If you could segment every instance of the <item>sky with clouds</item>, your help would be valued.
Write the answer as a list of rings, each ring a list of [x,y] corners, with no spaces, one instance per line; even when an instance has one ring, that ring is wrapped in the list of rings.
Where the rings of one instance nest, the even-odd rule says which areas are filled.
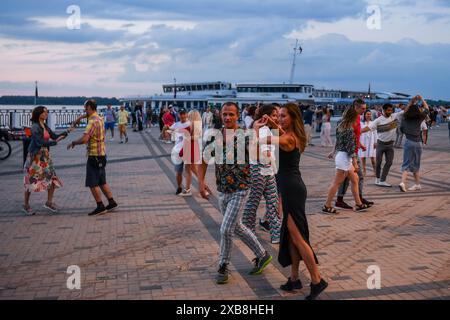
[[[373,91],[395,91],[413,94],[420,93],[429,98],[450,100],[450,0],[415,1],[411,0],[204,0],[138,0],[134,1],[114,0],[67,1],[63,0],[1,0],[0,8],[0,95],[22,94],[33,95],[35,80],[39,81],[40,95],[73,96],[77,95],[119,97],[138,94],[150,95],[161,92],[161,84],[172,82],[174,77],[180,82],[203,81],[255,82],[259,83],[288,82],[295,40],[299,38],[303,51],[297,61],[295,82],[312,84],[320,88],[367,90],[370,82]],[[72,4],[80,8],[80,28],[70,29],[68,25],[77,26],[74,11],[68,10]]]

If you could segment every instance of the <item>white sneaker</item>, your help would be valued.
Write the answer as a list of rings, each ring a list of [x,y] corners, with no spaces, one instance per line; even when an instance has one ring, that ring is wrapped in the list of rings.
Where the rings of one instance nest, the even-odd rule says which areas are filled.
[[[418,185],[415,184],[415,185],[409,188],[408,187],[408,191],[419,191],[421,190],[421,186],[420,184]]]
[[[385,181],[381,181],[376,185],[384,187],[391,187],[393,186]]]
[[[404,183],[400,183],[399,186],[400,190],[403,192],[407,192],[406,187]]]
[[[22,208],[22,212],[23,212],[27,215],[31,216],[35,215],[35,211],[30,208],[32,207],[27,207],[23,206]]]
[[[44,208],[48,210],[52,213],[58,213],[58,211],[57,207],[53,204],[45,203],[43,206]]]
[[[112,138],[108,141],[113,142],[114,140],[114,138]]]
[[[375,185],[379,185],[380,181],[379,177],[378,179],[377,177],[375,180]]]
[[[180,194],[179,194],[180,196],[185,197],[192,196],[191,189],[187,189],[186,191],[186,189]]]

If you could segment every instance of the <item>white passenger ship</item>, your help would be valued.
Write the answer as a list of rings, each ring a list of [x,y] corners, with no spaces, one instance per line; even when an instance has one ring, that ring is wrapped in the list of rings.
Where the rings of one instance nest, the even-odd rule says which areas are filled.
[[[130,96],[119,99],[128,106],[132,108],[138,103],[142,103],[145,109],[148,105],[154,110],[160,110],[160,108],[170,105],[188,110],[194,109],[203,110],[208,106],[215,107],[219,107],[225,102],[234,102],[238,104],[241,109],[249,105],[254,105],[258,103],[274,103],[283,104],[289,102],[293,102],[311,105],[322,106],[330,105],[338,111],[351,103],[356,98],[364,98],[369,105],[376,104],[382,104],[388,102],[395,104],[408,102],[410,96],[406,94],[396,93],[385,93],[352,91],[321,89],[316,88],[312,85],[308,84],[238,84],[234,85],[228,82],[199,82],[172,84],[163,85],[163,93],[150,96]]]

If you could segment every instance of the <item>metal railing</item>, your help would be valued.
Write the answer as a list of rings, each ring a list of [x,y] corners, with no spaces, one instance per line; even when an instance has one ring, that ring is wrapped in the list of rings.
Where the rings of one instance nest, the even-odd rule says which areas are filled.
[[[16,108],[18,109],[0,109],[0,128],[6,128],[17,129],[31,126],[31,122],[32,110],[28,110],[22,109]],[[72,122],[76,120],[80,116],[84,114],[84,111],[80,109],[66,109],[62,110],[49,110],[49,116],[47,122],[52,122],[52,127],[53,125],[57,129],[61,129],[68,128]],[[86,126],[86,120],[82,120],[80,124],[81,128],[82,127]]]

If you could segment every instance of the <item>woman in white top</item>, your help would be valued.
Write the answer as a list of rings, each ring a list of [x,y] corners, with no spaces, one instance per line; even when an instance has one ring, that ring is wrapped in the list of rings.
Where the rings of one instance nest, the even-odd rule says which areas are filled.
[[[242,223],[254,233],[256,234],[256,222],[257,210],[263,196],[265,198],[266,206],[266,213],[264,218],[265,224],[261,218],[259,223],[261,226],[268,224],[272,244],[279,243],[280,239],[281,224],[278,192],[275,176],[276,169],[275,164],[275,146],[270,144],[264,143],[260,145],[258,162],[250,164],[251,182],[251,189],[243,212]],[[268,104],[260,107],[259,112],[255,119],[260,121],[264,116],[268,117],[267,124],[259,128],[257,137],[261,140],[265,142],[269,141],[273,136],[271,129],[278,129],[278,110],[274,105]]]
[[[372,166],[374,172],[376,172],[376,143],[378,138],[376,129],[373,131],[369,131],[361,134],[360,141],[361,145],[365,146],[366,150],[364,151],[360,147],[358,153],[358,154],[362,162],[363,175],[366,176],[366,158],[370,158]],[[361,126],[361,130],[369,126],[372,122],[372,113],[369,109],[363,115]]]
[[[323,123],[322,130],[320,135],[321,141],[321,146],[324,147],[333,147],[333,143],[331,137],[331,112],[329,108],[324,109]]]
[[[256,106],[252,106],[248,109],[248,113],[244,119],[245,128],[248,129],[252,128],[252,125],[254,121],[254,118],[256,110],[257,109]]]

